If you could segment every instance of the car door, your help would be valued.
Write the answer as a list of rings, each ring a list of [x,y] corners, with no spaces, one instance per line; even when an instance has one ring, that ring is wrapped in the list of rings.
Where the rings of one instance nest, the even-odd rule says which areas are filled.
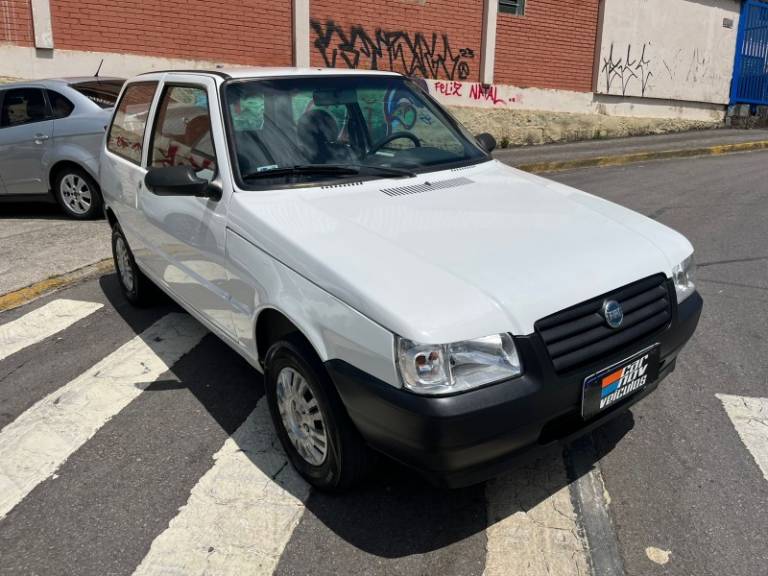
[[[101,157],[100,168],[100,180],[105,196],[110,198],[110,207],[115,213],[133,254],[140,268],[145,269],[152,255],[141,233],[143,216],[139,207],[139,192],[143,184],[146,171],[143,165],[145,136],[147,124],[159,84],[159,80],[144,80],[127,84],[118,103],[107,135],[106,148]]]
[[[150,248],[151,258],[148,263],[152,274],[184,302],[192,307],[228,336],[235,340],[230,298],[228,291],[229,276],[225,259],[226,215],[229,193],[218,199],[184,196],[158,196],[144,186],[139,190],[139,204],[142,215],[140,233]],[[147,169],[177,166],[192,166],[199,178],[217,182],[221,187],[220,168],[224,162],[224,144],[215,80],[201,75],[173,75],[168,77],[161,88],[159,100],[154,110],[147,155]]]
[[[36,87],[19,87],[5,90],[0,107],[0,172],[7,194],[17,195],[43,194],[48,192],[49,185],[44,168],[44,158],[48,150],[53,130],[53,123],[43,89]]]

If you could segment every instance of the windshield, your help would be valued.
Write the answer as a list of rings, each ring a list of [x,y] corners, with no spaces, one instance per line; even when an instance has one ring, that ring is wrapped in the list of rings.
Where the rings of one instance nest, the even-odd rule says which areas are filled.
[[[69,85],[74,89],[91,100],[93,102],[104,109],[114,107],[121,89],[124,83],[123,80],[95,80],[76,83]]]
[[[240,185],[247,189],[308,184],[316,181],[342,178],[379,177],[404,175],[474,163],[488,159],[488,155],[476,144],[473,138],[414,83],[401,77],[373,76],[317,76],[228,82],[224,89],[229,131]],[[344,167],[334,171],[328,167]]]

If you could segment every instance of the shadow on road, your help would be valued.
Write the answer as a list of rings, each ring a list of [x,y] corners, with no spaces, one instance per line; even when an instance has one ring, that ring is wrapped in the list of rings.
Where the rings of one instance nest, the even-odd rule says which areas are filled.
[[[412,471],[386,458],[381,458],[376,470],[366,484],[347,494],[334,495],[313,491],[305,502],[306,512],[294,538],[303,529],[306,533],[300,538],[312,546],[330,549],[329,538],[338,539],[359,553],[391,560],[419,556],[421,565],[434,565],[430,556],[437,553],[453,555],[457,561],[468,562],[467,554],[483,553],[476,561],[484,563],[484,545],[471,542],[478,538],[484,541],[486,528],[489,524],[484,484],[453,490],[436,488]],[[232,435],[252,412],[264,394],[263,378],[242,358],[214,335],[209,335],[173,367],[173,373],[179,379],[154,382],[145,389],[149,393],[184,388],[191,392],[227,434]],[[503,508],[507,515],[529,510],[576,479],[564,474],[556,480],[541,483],[535,479],[543,477],[538,462],[553,455],[560,459],[563,447],[555,445],[532,453],[520,460],[520,467],[510,472],[505,481],[518,486],[514,504]],[[166,297],[160,296],[156,308],[136,309],[126,302],[120,292],[116,275],[110,274],[100,278],[100,285],[108,301],[137,334],[168,312],[178,312],[179,308]],[[597,459],[607,454],[635,424],[630,412],[616,418],[601,429]],[[317,555],[316,574],[333,573],[333,559],[322,560],[322,555]],[[290,562],[290,543],[281,562]],[[259,456],[248,455],[256,466],[260,466]],[[504,518],[492,518],[491,524]],[[290,481],[284,488],[292,490]]]
[[[50,202],[40,201],[42,202],[29,202],[17,203],[3,202],[0,206],[0,219],[43,219],[71,221],[71,219],[64,214],[58,204],[52,201]]]

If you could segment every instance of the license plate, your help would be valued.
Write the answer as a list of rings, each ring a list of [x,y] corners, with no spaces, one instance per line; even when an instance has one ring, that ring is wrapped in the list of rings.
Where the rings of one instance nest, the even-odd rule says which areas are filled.
[[[625,360],[603,370],[586,378],[583,385],[582,416],[587,419],[605,410],[644,388],[658,378],[660,355],[660,349],[658,344],[642,351]]]

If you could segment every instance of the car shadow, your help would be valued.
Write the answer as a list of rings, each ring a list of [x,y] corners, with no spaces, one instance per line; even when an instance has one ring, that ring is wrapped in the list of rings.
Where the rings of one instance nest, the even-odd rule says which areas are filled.
[[[3,202],[0,206],[0,219],[40,219],[63,220],[70,220],[56,203],[52,201],[41,201],[39,202]]]
[[[572,467],[551,479],[552,475],[540,468],[553,458],[567,460],[569,451],[560,444],[532,452],[520,460],[519,466],[502,477],[502,481],[516,485],[516,500],[503,506],[503,515],[490,518],[485,484],[450,490],[433,486],[411,470],[383,456],[364,485],[344,494],[330,494],[308,489],[287,464],[265,409],[260,403],[265,401],[263,378],[240,356],[214,335],[209,334],[195,348],[172,367],[174,378],[148,383],[145,388],[146,393],[187,388],[223,430],[240,444],[241,449],[261,471],[305,504],[305,512],[291,539],[304,542],[294,549],[289,542],[281,558],[281,572],[290,573],[294,556],[299,567],[308,546],[318,549],[331,549],[331,540],[336,539],[364,554],[388,560],[419,556],[428,566],[431,556],[453,547],[456,561],[469,562],[472,554],[483,555],[476,560],[484,563],[484,541],[486,527],[519,512],[526,512],[576,480]],[[99,279],[103,292],[120,316],[139,334],[160,317],[180,309],[165,296],[159,296],[156,308],[135,309],[122,298],[115,274],[109,274]],[[594,461],[578,468],[587,472],[635,426],[631,412],[625,412],[601,428],[599,448],[594,453]],[[256,428],[272,432],[272,452],[257,451],[238,430],[250,415],[265,419]],[[316,573],[335,573],[332,565],[322,566],[324,554],[316,554]],[[275,474],[275,453],[282,457],[288,474]],[[545,474],[547,482],[537,481]],[[145,341],[151,348],[155,342]]]

